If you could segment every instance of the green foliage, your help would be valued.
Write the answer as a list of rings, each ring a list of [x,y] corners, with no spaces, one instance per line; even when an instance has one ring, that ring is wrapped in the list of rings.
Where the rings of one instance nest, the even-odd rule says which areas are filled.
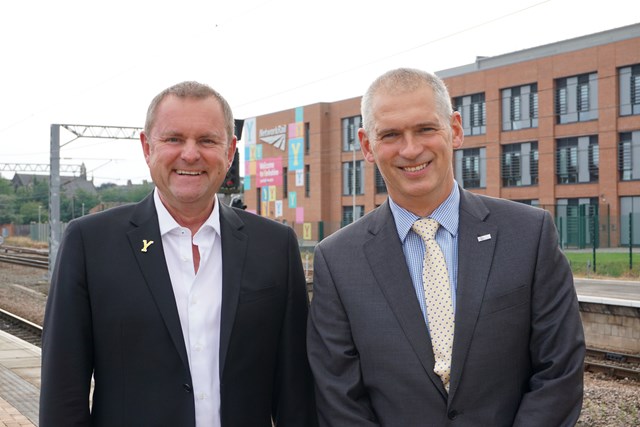
[[[109,186],[103,185],[98,190],[101,201],[105,203],[114,202],[119,202],[134,203],[140,201],[152,191],[154,187],[153,183],[146,183],[138,185],[118,186]]]
[[[613,252],[599,250],[601,251],[596,251],[595,264],[595,273],[594,268],[593,252],[589,251],[581,251],[579,252],[565,251],[565,254],[569,261],[574,275],[580,277],[585,277],[589,276],[594,277],[600,276],[633,279],[635,280],[640,279],[640,255],[637,251],[630,256],[629,251],[621,250]],[[629,270],[630,260],[633,268]]]
[[[33,201],[21,204],[19,208],[19,215],[23,224],[27,224],[33,222],[38,222],[39,219],[42,223],[48,221],[48,214],[47,209],[42,207],[40,203]]]
[[[0,176],[0,195],[12,195],[14,194],[14,190],[10,180],[9,179],[1,178]]]
[[[0,177],[0,224],[27,224],[31,222],[37,222],[39,216],[42,223],[48,221],[49,199],[49,188],[47,179],[43,177],[36,177],[29,186],[17,188],[15,191],[11,180]],[[71,198],[62,190],[60,194],[60,220],[64,222],[88,214],[90,210],[102,203],[127,203],[138,202],[148,195],[154,188],[153,182],[136,185],[118,186],[114,184],[108,183],[100,186],[95,194],[79,188]]]
[[[15,209],[16,205],[15,200],[15,195],[11,194],[0,194],[0,224],[8,224],[14,222],[16,215]]]

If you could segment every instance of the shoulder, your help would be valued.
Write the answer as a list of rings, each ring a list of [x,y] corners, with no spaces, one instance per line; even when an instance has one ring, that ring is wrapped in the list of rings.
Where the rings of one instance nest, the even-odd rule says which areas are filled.
[[[287,224],[281,223],[273,219],[268,218],[237,208],[227,207],[221,210],[222,218],[234,223],[236,219],[240,221],[239,224],[241,224],[245,227],[271,231],[276,232],[285,232],[292,229]]]
[[[371,236],[387,221],[393,221],[393,217],[386,203],[369,212],[359,219],[339,229],[318,243],[319,248],[325,248],[335,246],[342,248],[347,248],[355,245],[359,245]]]
[[[132,203],[115,207],[99,212],[86,215],[72,220],[68,225],[70,227],[86,228],[97,227],[106,227],[117,224],[124,223],[129,223],[131,216],[134,211],[137,204]]]
[[[509,220],[522,221],[534,220],[541,221],[545,215],[549,215],[548,211],[541,208],[510,200],[477,194],[466,191],[462,191],[461,196],[460,212],[468,212],[475,216],[486,216],[486,220],[489,222]]]

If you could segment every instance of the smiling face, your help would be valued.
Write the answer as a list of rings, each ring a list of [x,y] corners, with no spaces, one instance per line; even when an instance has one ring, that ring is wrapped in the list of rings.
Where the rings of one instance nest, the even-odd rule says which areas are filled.
[[[222,107],[215,97],[197,98],[169,95],[163,99],[157,108],[153,126],[148,131],[141,134],[142,147],[151,175],[160,195],[161,200],[171,214],[180,224],[180,218],[201,216],[207,218],[213,208],[214,196],[222,183],[233,158],[236,146],[236,137],[227,135]]]
[[[433,90],[425,83],[414,89],[390,92],[387,88],[379,88],[372,98],[372,121],[373,125],[369,134],[363,129],[358,130],[364,156],[367,161],[376,163],[385,181],[389,195],[395,203],[419,216],[427,216],[445,200],[451,192],[454,181],[453,166],[453,149],[461,147],[463,140],[463,132],[459,113],[455,112],[448,118],[438,115]]]

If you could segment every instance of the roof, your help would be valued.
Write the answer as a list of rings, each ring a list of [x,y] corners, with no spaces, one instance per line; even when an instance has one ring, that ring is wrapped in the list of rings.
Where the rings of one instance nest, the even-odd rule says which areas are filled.
[[[442,79],[517,63],[584,49],[640,37],[640,23],[630,25],[566,40],[496,56],[490,57],[478,57],[474,63],[443,70],[435,73]]]
[[[87,181],[85,176],[60,176],[60,186],[62,191],[67,195],[72,195],[76,194],[78,190],[82,190],[90,194],[97,194],[97,191],[92,181]],[[12,182],[15,188],[30,186],[36,181],[45,181],[48,186],[50,177],[46,175],[29,174],[15,173]]]

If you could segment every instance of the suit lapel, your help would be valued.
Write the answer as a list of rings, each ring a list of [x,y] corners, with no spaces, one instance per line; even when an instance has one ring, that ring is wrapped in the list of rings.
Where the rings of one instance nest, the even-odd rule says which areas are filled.
[[[223,270],[222,299],[220,334],[220,374],[221,378],[225,365],[226,357],[237,309],[248,242],[248,236],[240,230],[244,225],[242,221],[232,208],[220,203],[220,216]]]
[[[455,331],[452,360],[451,394],[453,395],[460,381],[471,341],[477,322],[492,262],[498,231],[497,226],[483,222],[490,213],[479,197],[466,191],[461,190],[458,244],[458,271],[456,305]]]
[[[163,249],[157,216],[153,199],[153,193],[136,206],[130,221],[137,227],[127,233],[132,250],[152,295],[162,316],[170,336],[184,364],[188,368],[189,364],[185,345],[172,287]],[[149,244],[150,240],[154,243]]]
[[[401,243],[395,225],[394,219],[387,201],[374,212],[369,230],[371,237],[364,244],[363,250],[378,284],[407,339],[413,348],[425,371],[433,383],[444,396],[445,392],[440,379],[433,371],[435,361],[429,335],[408,270]]]

